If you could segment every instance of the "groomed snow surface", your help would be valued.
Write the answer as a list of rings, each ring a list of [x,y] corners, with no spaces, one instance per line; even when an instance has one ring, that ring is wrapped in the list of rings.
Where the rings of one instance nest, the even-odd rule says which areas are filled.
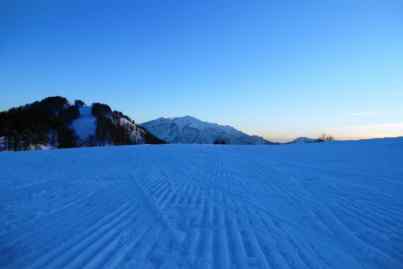
[[[272,146],[165,145],[152,146],[148,145],[12,153],[8,152],[0,153],[0,268],[391,268],[398,269],[403,267],[403,139],[392,139],[355,142],[342,142]]]

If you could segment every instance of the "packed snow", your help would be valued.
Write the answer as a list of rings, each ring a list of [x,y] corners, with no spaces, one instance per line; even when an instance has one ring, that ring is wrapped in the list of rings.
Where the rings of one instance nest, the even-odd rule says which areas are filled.
[[[92,114],[91,107],[89,106],[84,106],[79,109],[80,114],[79,118],[75,119],[72,123],[72,127],[75,132],[75,133],[81,141],[85,141],[87,139],[91,136],[95,136],[96,126],[96,119]]]
[[[281,268],[403,268],[403,138],[366,141],[270,146],[176,145],[150,145],[25,152],[0,152],[0,268]]]

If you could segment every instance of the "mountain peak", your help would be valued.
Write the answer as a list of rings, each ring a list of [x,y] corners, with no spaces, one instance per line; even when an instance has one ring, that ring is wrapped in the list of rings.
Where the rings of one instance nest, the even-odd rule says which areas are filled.
[[[189,115],[186,115],[182,117],[178,117],[175,119],[182,119],[195,120],[200,121],[200,120],[194,117]]]
[[[184,121],[182,120],[190,121],[201,121],[201,120],[195,117],[188,115],[184,115],[186,116],[174,117],[162,117],[155,120],[165,120],[178,121]]]
[[[212,144],[216,143],[225,144],[269,144],[270,142],[261,137],[248,135],[230,126],[221,125],[214,123],[206,122],[189,115],[171,118],[161,118],[143,123],[142,126],[155,136],[170,143],[180,143],[189,144],[193,143],[198,144]]]

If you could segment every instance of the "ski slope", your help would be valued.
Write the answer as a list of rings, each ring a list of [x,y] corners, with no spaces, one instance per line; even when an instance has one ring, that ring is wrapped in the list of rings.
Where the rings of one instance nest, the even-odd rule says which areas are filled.
[[[386,139],[369,141],[269,146],[167,145],[146,145],[12,153],[7,151],[0,154],[0,268],[229,268],[403,268],[403,139]]]
[[[91,107],[89,106],[84,106],[79,109],[80,113],[80,116],[72,122],[71,126],[75,133],[78,137],[80,141],[84,141],[90,137],[91,136],[95,137],[96,131],[96,119],[92,114]]]

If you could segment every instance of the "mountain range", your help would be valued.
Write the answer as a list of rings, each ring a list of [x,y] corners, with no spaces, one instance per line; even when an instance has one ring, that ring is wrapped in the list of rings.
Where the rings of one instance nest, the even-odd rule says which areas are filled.
[[[64,97],[56,96],[46,98],[40,101],[18,107],[12,108],[7,111],[0,112],[0,150],[20,150],[54,148],[63,148],[88,146],[147,144],[175,143],[182,144],[225,144],[248,145],[261,145],[276,144],[259,136],[247,134],[230,126],[203,121],[191,116],[168,118],[160,118],[139,124],[119,111],[113,110],[106,104],[98,103],[87,105],[83,101],[77,100],[71,103]],[[328,139],[314,139],[302,137],[287,143],[311,143],[324,141]]]
[[[320,142],[320,139],[316,139],[307,137],[299,137],[287,143],[288,144],[298,144],[311,143],[315,143]]]
[[[160,139],[170,143],[193,144],[273,144],[272,142],[268,141],[261,137],[246,134],[230,126],[226,126],[203,121],[191,116],[183,116],[185,117],[167,118],[160,118],[140,124],[152,134]]]

